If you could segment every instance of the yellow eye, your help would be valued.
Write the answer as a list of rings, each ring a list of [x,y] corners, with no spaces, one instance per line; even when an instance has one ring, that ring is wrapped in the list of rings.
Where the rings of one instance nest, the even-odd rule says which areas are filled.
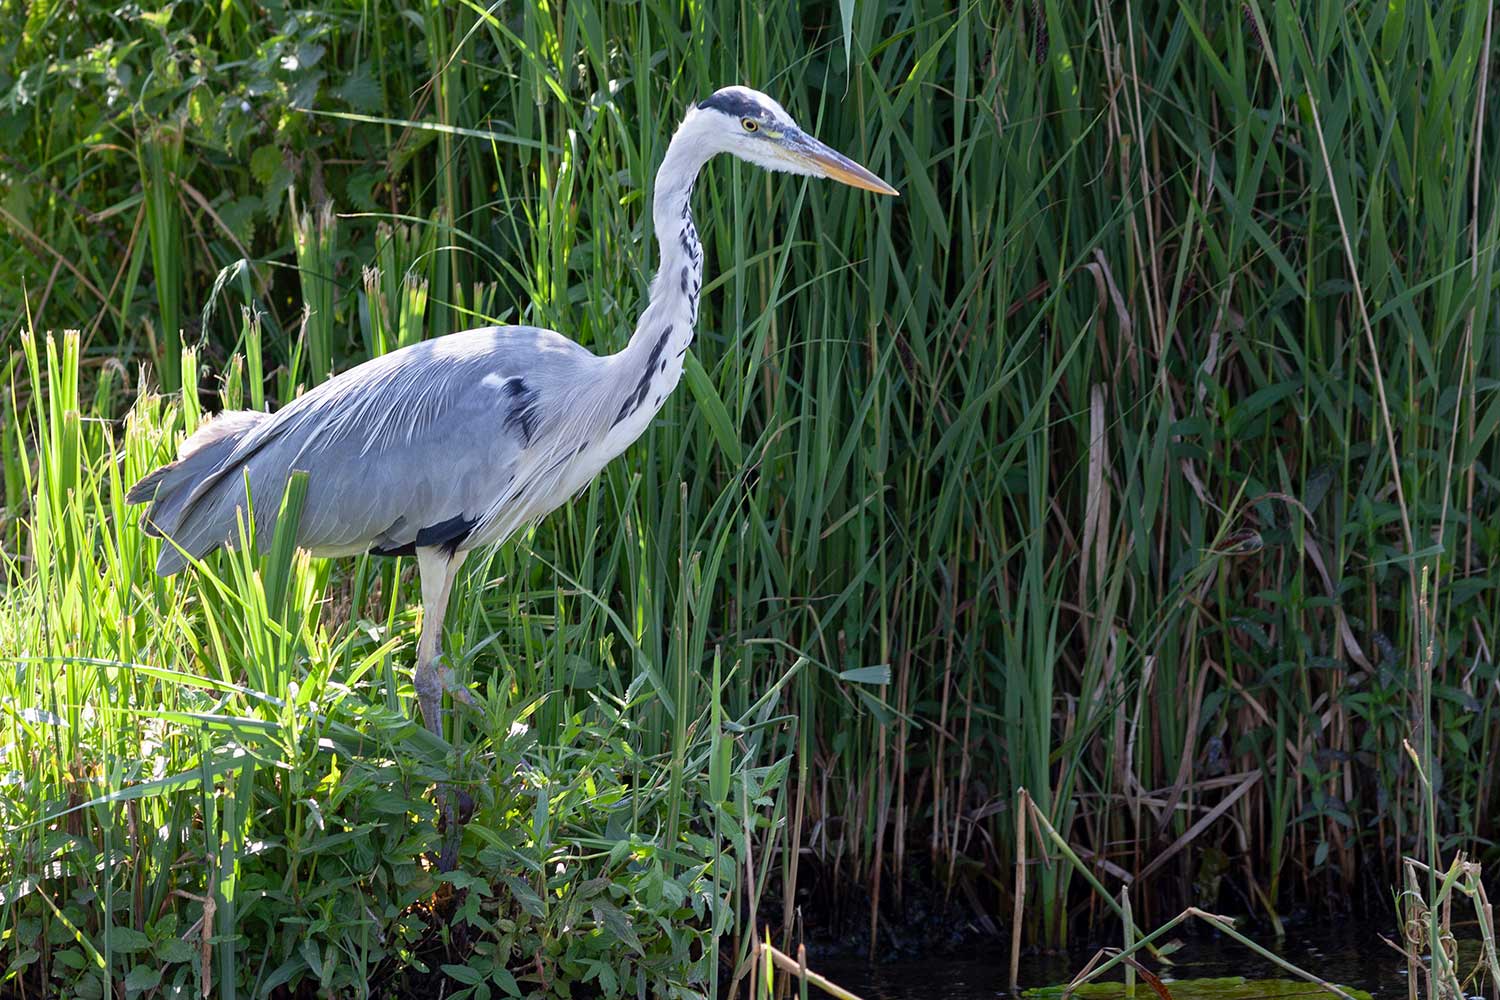
[[[748,117],[742,119],[742,125],[745,131],[752,133],[758,131],[758,123],[754,120]]]

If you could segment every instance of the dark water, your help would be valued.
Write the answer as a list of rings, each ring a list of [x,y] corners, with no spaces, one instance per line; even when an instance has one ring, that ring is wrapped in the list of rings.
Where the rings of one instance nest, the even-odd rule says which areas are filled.
[[[809,962],[815,970],[866,1000],[985,1000],[1008,994],[1009,964],[1008,943],[976,948],[968,954],[925,961],[902,961],[872,964],[848,959]],[[1331,981],[1366,990],[1380,1000],[1404,1000],[1408,993],[1405,959],[1380,940],[1381,933],[1396,941],[1392,928],[1353,922],[1290,928],[1284,940],[1252,932],[1248,936],[1299,967]],[[1169,969],[1149,962],[1145,965],[1167,981],[1209,977],[1292,978],[1289,973],[1230,939],[1197,932],[1183,936],[1183,947],[1171,956],[1174,963]],[[1023,956],[1020,969],[1020,988],[1066,983],[1088,963],[1091,950],[1061,955]],[[1154,996],[1143,988],[1138,996]]]

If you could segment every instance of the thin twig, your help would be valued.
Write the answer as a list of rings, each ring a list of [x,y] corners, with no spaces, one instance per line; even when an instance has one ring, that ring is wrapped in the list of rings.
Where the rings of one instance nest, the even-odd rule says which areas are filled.
[[[768,955],[775,966],[783,971],[799,977],[810,984],[841,1000],[863,1000],[859,996],[833,983],[824,977],[806,968],[805,963],[799,964],[798,960],[777,949],[773,944],[757,942],[757,947]]]

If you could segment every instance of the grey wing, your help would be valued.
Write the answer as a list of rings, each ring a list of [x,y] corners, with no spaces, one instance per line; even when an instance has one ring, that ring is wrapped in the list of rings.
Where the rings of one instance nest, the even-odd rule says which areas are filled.
[[[371,397],[380,413],[359,405],[320,425],[311,439],[296,446],[291,457],[270,456],[271,465],[308,472],[308,494],[298,532],[299,545],[321,555],[340,555],[369,550],[385,555],[411,554],[417,546],[443,546],[456,551],[495,504],[502,504],[514,488],[517,469],[528,440],[515,427],[518,400],[526,386],[522,376],[464,378],[466,372],[444,369],[439,376],[419,368],[407,380]]]
[[[308,474],[308,491],[298,532],[298,545],[324,556],[370,551],[403,555],[418,546],[472,547],[476,530],[495,542],[493,527],[508,510],[524,505],[540,446],[550,435],[549,414],[596,374],[600,359],[557,334],[529,328],[490,328],[424,342],[361,365],[303,395],[245,437],[212,480],[199,486],[193,519],[218,538],[178,540],[189,552],[229,540],[248,478],[258,538],[268,538],[290,473],[301,469]]]

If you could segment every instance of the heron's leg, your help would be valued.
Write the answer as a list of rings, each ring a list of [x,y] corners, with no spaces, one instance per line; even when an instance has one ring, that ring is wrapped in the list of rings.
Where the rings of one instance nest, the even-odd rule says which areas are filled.
[[[417,648],[417,662],[413,680],[424,721],[428,729],[441,738],[443,734],[442,715],[442,697],[445,687],[444,670],[438,662],[442,649],[442,630],[447,605],[455,579],[466,555],[464,551],[449,556],[441,548],[424,548],[416,550],[423,600],[423,620]]]
[[[466,554],[462,552],[449,556],[440,548],[423,548],[416,551],[423,597],[423,620],[417,648],[417,662],[413,680],[425,726],[439,738],[443,737],[442,699],[445,688],[453,688],[451,676],[440,663],[443,622],[452,587]],[[458,818],[452,791],[446,783],[439,783],[437,790],[437,806],[446,823],[447,832],[439,866],[443,870],[451,870],[456,863],[457,849]]]

